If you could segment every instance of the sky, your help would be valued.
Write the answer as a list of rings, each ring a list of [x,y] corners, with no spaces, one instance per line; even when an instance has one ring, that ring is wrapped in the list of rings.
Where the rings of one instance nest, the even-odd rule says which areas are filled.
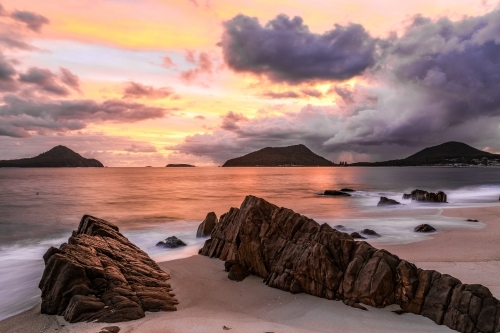
[[[423,148],[449,141],[461,141],[483,150],[500,153],[500,2],[491,0],[433,0],[409,1],[335,0],[329,1],[309,0],[241,1],[219,0],[0,0],[0,160],[33,157],[61,143],[88,158],[96,158],[107,166],[163,166],[169,163],[188,163],[200,166],[221,165],[227,160],[262,148],[304,144],[317,153],[335,162],[378,161],[408,156]]]

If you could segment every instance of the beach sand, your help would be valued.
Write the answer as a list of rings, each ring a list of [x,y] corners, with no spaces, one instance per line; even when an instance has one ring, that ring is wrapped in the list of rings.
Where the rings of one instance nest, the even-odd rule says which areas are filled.
[[[456,332],[444,326],[437,325],[428,318],[411,314],[396,315],[391,310],[399,309],[395,305],[382,309],[368,307],[368,312],[346,306],[342,302],[326,300],[305,294],[295,295],[265,286],[259,277],[251,276],[241,282],[235,282],[228,279],[222,261],[201,256],[194,256],[189,258],[160,263],[161,267],[171,275],[171,284],[180,303],[176,312],[147,313],[146,317],[135,321],[115,324],[97,323],[86,323],[68,324],[62,317],[41,315],[39,305],[28,311],[0,322],[0,332],[26,333],[35,332],[70,332],[97,333],[105,326],[119,326],[122,332],[168,333],[173,332],[359,332]],[[497,241],[500,236],[500,206],[491,207],[443,209],[444,216],[477,219],[486,224],[485,228],[477,230],[454,230],[437,233],[429,240],[403,245],[377,246],[415,263],[419,268],[432,269],[455,276],[465,283],[479,283],[489,287],[495,297],[500,298],[500,248]],[[231,329],[224,331],[223,326]]]

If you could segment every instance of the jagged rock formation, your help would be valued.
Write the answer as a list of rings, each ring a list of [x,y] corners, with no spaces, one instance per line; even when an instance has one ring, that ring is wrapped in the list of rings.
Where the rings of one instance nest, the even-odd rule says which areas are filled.
[[[4,160],[0,161],[0,167],[103,167],[102,163],[95,159],[87,159],[65,146],[59,145],[46,152],[43,153],[35,157],[13,160]]]
[[[216,214],[213,212],[209,212],[206,216],[205,220],[198,226],[196,237],[205,237],[210,236],[211,233],[215,226],[218,221]]]
[[[232,261],[250,273],[262,277],[268,286],[295,293],[303,292],[323,298],[341,300],[350,305],[357,306],[361,303],[377,307],[384,307],[391,304],[399,304],[404,311],[422,315],[456,330],[467,333],[480,332],[496,332],[500,327],[500,303],[485,286],[462,284],[457,278],[431,270],[424,270],[384,250],[376,249],[364,241],[355,241],[348,234],[335,230],[326,224],[320,225],[313,220],[285,208],[280,208],[262,199],[248,195],[239,209],[231,208],[229,212],[223,215],[200,252],[204,255]]]
[[[175,311],[178,301],[169,293],[172,289],[167,281],[170,277],[145,253],[121,234],[116,226],[108,222],[85,214],[82,219],[77,230],[73,232],[67,243],[63,243],[59,249],[50,247],[44,256],[45,268],[39,287],[42,292],[41,314],[62,315],[68,322],[93,321],[111,323],[138,319],[145,316],[145,311]]]
[[[323,194],[323,195],[330,196],[351,196],[351,194],[344,192],[336,190],[325,190]]]
[[[378,206],[398,205],[401,204],[397,201],[392,199],[390,199],[386,197],[380,197],[380,199],[377,205]]]
[[[411,199],[412,201],[425,202],[447,203],[447,196],[444,192],[440,191],[436,193],[429,192],[422,190],[417,189],[413,191],[412,190],[411,194],[403,194],[403,199]]]

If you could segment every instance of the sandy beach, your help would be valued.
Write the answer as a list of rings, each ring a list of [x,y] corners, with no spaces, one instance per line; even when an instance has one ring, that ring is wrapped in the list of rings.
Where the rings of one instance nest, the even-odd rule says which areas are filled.
[[[231,332],[417,332],[454,332],[447,327],[437,325],[428,318],[411,314],[396,315],[391,311],[399,308],[395,305],[382,309],[367,307],[369,311],[363,311],[346,306],[341,302],[331,301],[304,294],[295,295],[265,286],[259,277],[251,276],[241,282],[235,282],[228,279],[222,261],[197,255],[189,258],[160,263],[161,268],[171,275],[171,284],[180,303],[176,312],[148,313],[145,318],[135,321],[115,324],[97,323],[85,323],[69,324],[61,317],[41,315],[38,306],[26,312],[0,322],[0,332],[74,332],[95,333],[104,327],[116,325],[121,328],[121,332],[225,332],[224,325]],[[477,230],[454,230],[437,233],[431,239],[404,245],[378,246],[414,263],[420,268],[432,269],[455,276],[465,283],[478,283],[487,286],[496,298],[500,298],[500,283],[497,277],[500,273],[500,252],[497,241],[500,234],[500,206],[443,209],[444,216],[479,219],[487,227]]]

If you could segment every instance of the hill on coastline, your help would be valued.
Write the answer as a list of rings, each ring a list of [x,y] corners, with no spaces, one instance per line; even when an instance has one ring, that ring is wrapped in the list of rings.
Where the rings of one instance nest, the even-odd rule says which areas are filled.
[[[267,147],[240,157],[228,160],[224,163],[223,167],[245,167],[262,166],[266,167],[277,166],[334,166],[334,163],[314,153],[303,144],[284,147]]]
[[[0,160],[0,167],[103,167],[103,164],[99,161],[95,159],[87,159],[75,152],[65,146],[59,145],[46,152],[43,153],[35,157],[13,160]]]
[[[404,159],[392,160],[387,161],[370,163],[371,162],[361,162],[349,164],[353,166],[415,166],[441,164],[466,163],[471,163],[472,160],[481,160],[482,158],[495,159],[500,158],[500,155],[490,153],[476,149],[464,143],[451,141],[436,146],[428,147]]]
[[[195,167],[194,165],[186,164],[167,164],[166,167]]]

